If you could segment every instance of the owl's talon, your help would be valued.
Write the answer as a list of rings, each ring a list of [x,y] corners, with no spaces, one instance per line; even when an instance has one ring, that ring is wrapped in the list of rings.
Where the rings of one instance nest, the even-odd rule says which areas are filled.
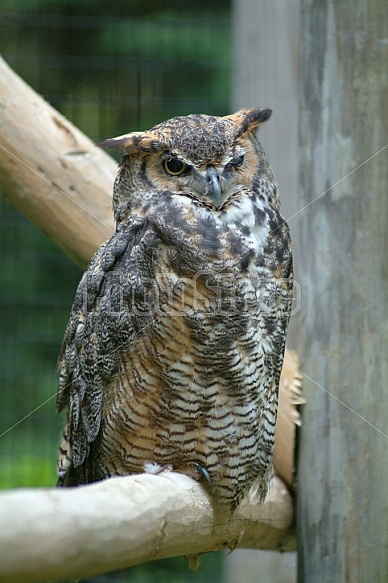
[[[211,485],[211,479],[208,471],[206,467],[199,463],[196,462],[192,464],[195,471],[200,473],[200,477],[204,477],[209,486]]]

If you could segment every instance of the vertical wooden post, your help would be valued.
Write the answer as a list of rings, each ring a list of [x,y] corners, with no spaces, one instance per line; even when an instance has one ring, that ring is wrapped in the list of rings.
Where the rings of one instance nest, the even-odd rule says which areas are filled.
[[[288,219],[297,212],[298,164],[298,32],[299,0],[278,0],[274,2],[264,2],[256,0],[232,0],[232,10],[233,58],[231,111],[250,106],[268,106],[274,111],[269,122],[260,127],[259,138],[267,153],[280,189],[283,215]],[[294,556],[252,551],[234,551],[225,558],[225,583],[239,581],[252,581],[255,574],[259,573],[263,580],[290,582],[295,580]],[[290,221],[290,227],[294,246],[297,236],[296,221]]]
[[[301,21],[301,154],[299,234],[299,279],[302,290],[302,315],[300,319],[298,349],[305,377],[304,388],[307,404],[304,408],[299,457],[298,486],[298,505],[299,583],[388,582],[388,301],[388,149],[387,145],[388,95],[388,24],[385,0],[302,0]]]
[[[273,109],[273,115],[268,123],[260,129],[259,137],[267,153],[280,189],[282,200],[282,213],[289,218],[296,210],[296,195],[298,184],[298,24],[299,0],[278,0],[274,2],[260,2],[256,0],[233,0],[232,22],[233,43],[232,110],[253,106],[265,106]]]

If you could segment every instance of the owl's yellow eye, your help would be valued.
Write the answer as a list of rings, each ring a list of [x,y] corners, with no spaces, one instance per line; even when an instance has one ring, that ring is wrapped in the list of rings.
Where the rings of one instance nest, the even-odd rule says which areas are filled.
[[[165,170],[169,175],[173,176],[177,176],[181,175],[186,172],[187,172],[188,168],[189,168],[187,164],[176,158],[168,158],[163,162],[163,166]]]

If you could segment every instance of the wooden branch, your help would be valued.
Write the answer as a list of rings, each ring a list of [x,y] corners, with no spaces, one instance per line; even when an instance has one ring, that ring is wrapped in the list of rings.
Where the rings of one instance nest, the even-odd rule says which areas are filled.
[[[212,507],[209,497],[198,483],[184,475],[172,472],[157,476],[145,474],[120,478],[114,478],[92,485],[71,489],[37,489],[19,490],[0,494],[0,583],[54,581],[81,578],[127,567],[151,560],[181,555],[192,555],[225,548],[251,548],[287,550],[296,547],[292,532],[293,515],[291,498],[286,487],[275,477],[265,504],[243,503],[230,521]]]
[[[75,262],[84,267],[94,252],[115,231],[111,206],[111,193],[117,165],[113,159],[95,145],[81,132],[39,96],[7,66],[0,57],[0,186],[3,191],[22,212]]]

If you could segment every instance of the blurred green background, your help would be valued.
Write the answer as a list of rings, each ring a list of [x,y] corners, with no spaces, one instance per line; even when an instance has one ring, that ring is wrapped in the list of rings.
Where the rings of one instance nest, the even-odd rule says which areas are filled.
[[[2,0],[0,8],[0,52],[9,65],[43,97],[96,142],[133,130],[146,129],[169,117],[197,112],[220,115],[229,113],[231,62],[230,4],[224,0],[186,2],[117,0],[113,3],[99,0],[60,0]],[[55,413],[55,397],[57,384],[56,361],[81,270],[74,265],[0,194],[0,371],[1,394],[0,415],[0,487],[54,486],[56,479],[56,458],[63,418]],[[189,573],[184,558],[143,565],[125,572],[93,579],[97,581],[151,581],[175,583],[193,580],[219,582],[222,576],[221,555],[216,553],[204,556],[199,573]]]

